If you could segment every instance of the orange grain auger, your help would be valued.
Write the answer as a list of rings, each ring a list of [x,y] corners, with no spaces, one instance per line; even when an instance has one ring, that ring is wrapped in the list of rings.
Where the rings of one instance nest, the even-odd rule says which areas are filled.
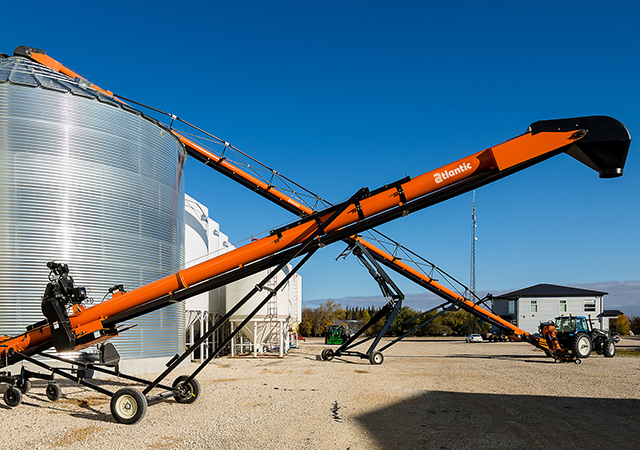
[[[111,397],[111,412],[120,423],[135,423],[141,420],[147,408],[147,396],[154,387],[164,390],[160,397],[174,397],[178,402],[191,403],[198,398],[200,388],[195,377],[230,341],[231,335],[190,375],[179,377],[169,386],[161,383],[189,354],[178,355],[169,362],[167,370],[152,382],[124,375],[117,371],[92,364],[94,370],[117,375],[147,385],[143,392],[132,388],[120,389],[114,393],[85,379],[80,372],[55,368],[33,357],[52,347],[62,352],[102,343],[118,334],[117,324],[274,266],[278,267],[209,330],[212,334],[258,291],[264,289],[271,276],[295,258],[301,258],[293,269],[274,291],[278,290],[318,249],[334,242],[357,238],[358,233],[459,195],[517,172],[561,153],[566,153],[597,171],[602,179],[621,176],[630,144],[630,134],[621,122],[606,116],[586,117],[535,122],[522,135],[413,178],[406,178],[372,191],[363,188],[343,203],[318,211],[307,210],[286,196],[273,200],[286,203],[289,209],[304,215],[288,225],[272,231],[270,235],[224,254],[128,292],[116,288],[110,299],[93,306],[84,306],[83,289],[74,285],[67,266],[54,263],[49,264],[51,273],[42,308],[45,320],[32,325],[22,335],[0,337],[0,368],[25,360],[48,370],[47,380],[55,374],[72,380]],[[46,377],[23,368],[20,374],[0,373],[0,381],[10,384],[3,398],[10,407],[21,403],[21,394],[30,388],[30,378]],[[21,46],[16,53],[33,59],[62,73],[69,70],[39,50]],[[179,135],[189,154],[201,160],[225,167],[225,161]],[[111,344],[102,344],[101,363],[115,366],[119,358]],[[472,303],[464,307],[499,323],[503,320]],[[433,281],[421,276],[415,276],[430,289],[441,291],[445,297],[451,295]],[[50,398],[59,397],[59,388],[51,382],[46,392]],[[369,247],[381,262],[390,258],[383,251]],[[271,292],[254,310],[254,314],[272,297]],[[262,188],[272,200],[275,190]],[[233,177],[239,172],[231,166],[226,168]],[[254,181],[247,177],[240,182],[250,186]],[[79,365],[60,357],[48,355],[63,362]],[[391,268],[400,272],[401,266],[394,262]],[[91,85],[95,89],[107,95],[112,93]],[[241,329],[251,318],[251,314],[237,329]],[[463,303],[456,293],[455,301]]]

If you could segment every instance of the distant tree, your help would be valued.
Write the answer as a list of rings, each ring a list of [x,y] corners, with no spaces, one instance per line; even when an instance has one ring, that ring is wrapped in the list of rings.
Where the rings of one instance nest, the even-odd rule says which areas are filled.
[[[302,320],[299,327],[299,331],[301,335],[306,337],[313,336],[313,321],[314,323],[313,317],[316,312],[312,309],[307,307],[302,309]]]
[[[427,336],[444,336],[451,335],[453,332],[452,328],[446,325],[437,322],[438,318],[425,327],[426,329],[425,331]]]
[[[344,318],[345,312],[342,308],[341,302],[336,304],[333,300],[329,300],[326,302],[320,304],[316,311],[316,320],[314,323],[314,336],[322,336],[329,325],[335,324],[336,321]]]
[[[347,306],[343,309],[341,303],[336,303],[331,299],[314,309],[304,308],[302,312],[302,321],[299,327],[300,333],[304,336],[323,336],[327,327],[341,320],[358,320],[361,326],[369,322],[373,316],[379,313],[381,308],[371,306],[364,308]],[[475,317],[463,310],[450,311],[435,318],[430,323],[416,331],[413,335],[418,336],[465,335],[475,332],[486,333],[490,330],[489,323],[478,321]],[[393,335],[399,336],[414,328],[419,324],[435,316],[437,312],[432,312],[419,318],[423,313],[404,305],[399,312],[392,325],[398,327],[395,331],[385,333],[389,336]],[[365,334],[370,335],[376,335],[381,331],[388,317],[383,317],[370,327]]]
[[[393,325],[398,327],[394,333],[395,336],[400,336],[409,331],[418,325],[418,321],[413,319],[421,313],[407,306],[401,307],[401,309],[395,319]]]
[[[617,332],[621,335],[629,335],[630,326],[630,322],[627,316],[625,315],[618,315],[616,322],[617,322],[616,326]]]

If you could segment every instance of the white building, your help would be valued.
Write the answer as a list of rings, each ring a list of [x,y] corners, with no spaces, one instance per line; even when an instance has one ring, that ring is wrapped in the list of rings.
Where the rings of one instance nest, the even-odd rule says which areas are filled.
[[[274,352],[283,357],[291,346],[297,345],[297,327],[301,320],[301,278],[299,274],[295,274],[258,312],[231,342],[231,355],[251,353],[255,356],[268,352]],[[191,345],[201,334],[209,330],[214,323],[228,312],[270,272],[266,270],[209,292],[195,296],[185,301],[186,319],[187,345]],[[210,218],[208,208],[189,196],[185,194],[185,266],[189,267],[235,248],[228,240],[227,236],[221,232],[218,224]],[[232,316],[229,321],[230,325],[217,330],[207,343],[203,343],[192,356],[194,359],[206,358],[213,349],[254,310],[259,303],[266,298],[268,291],[264,290],[255,295]],[[292,268],[288,266],[270,281],[267,288],[275,288]]]
[[[605,330],[609,330],[609,317],[604,313],[603,298],[608,293],[583,289],[546,284],[540,284],[509,293],[500,295],[493,298],[493,311],[505,320],[530,333],[537,333],[539,323],[552,320],[563,315],[583,316],[592,319],[593,327]]]

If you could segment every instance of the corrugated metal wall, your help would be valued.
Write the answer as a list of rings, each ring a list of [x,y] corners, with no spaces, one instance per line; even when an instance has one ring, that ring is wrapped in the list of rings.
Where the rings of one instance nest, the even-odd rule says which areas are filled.
[[[121,107],[108,98],[69,79],[21,57],[0,58],[0,334],[14,335],[24,332],[26,326],[43,318],[40,308],[41,297],[47,282],[46,262],[52,260],[68,263],[77,285],[88,287],[95,302],[100,302],[109,287],[115,284],[124,284],[127,291],[177,271],[183,265],[184,220],[183,149],[177,140],[155,122],[135,111]],[[124,359],[168,356],[184,349],[184,305],[178,304],[136,319],[138,326],[114,341]]]

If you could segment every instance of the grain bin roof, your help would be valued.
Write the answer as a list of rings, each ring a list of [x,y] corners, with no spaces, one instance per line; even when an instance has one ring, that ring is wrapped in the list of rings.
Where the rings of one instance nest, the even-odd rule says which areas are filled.
[[[129,112],[140,116],[168,130],[165,125],[126,104],[121,102],[90,87],[88,82],[81,78],[72,78],[22,56],[9,56],[0,54],[0,85],[5,83],[55,91],[94,100],[117,107]]]

